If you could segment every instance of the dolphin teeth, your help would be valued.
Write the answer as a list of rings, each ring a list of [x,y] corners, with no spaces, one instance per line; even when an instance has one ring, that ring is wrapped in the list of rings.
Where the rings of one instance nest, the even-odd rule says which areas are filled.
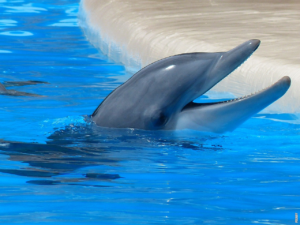
[[[257,91],[256,91],[250,94],[236,98],[227,100],[226,101],[218,102],[219,103],[226,103],[235,102],[241,100],[243,100],[247,98],[252,97],[252,96],[262,92],[269,88],[270,87],[267,87],[261,90]],[[271,84],[270,86],[272,86]]]

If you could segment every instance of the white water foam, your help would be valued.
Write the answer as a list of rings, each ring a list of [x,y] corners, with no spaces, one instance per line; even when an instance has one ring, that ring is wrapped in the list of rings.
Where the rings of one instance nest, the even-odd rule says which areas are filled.
[[[246,95],[260,90],[272,84],[284,76],[290,76],[292,80],[291,89],[279,100],[264,111],[279,113],[300,113],[300,99],[298,87],[300,83],[300,68],[299,64],[300,56],[299,46],[300,15],[297,10],[300,6],[300,2],[296,1],[282,2],[278,0],[271,1],[267,0],[244,1],[236,0],[209,0],[205,1],[193,0],[186,1],[170,0],[166,1],[154,0],[81,0],[79,16],[80,23],[89,41],[115,61],[123,63],[129,70],[136,71],[142,67],[162,58],[177,54],[189,52],[215,52],[226,51],[250,39],[256,38],[262,41],[260,48],[238,69],[213,88],[212,91],[223,92],[230,92],[237,97]]]

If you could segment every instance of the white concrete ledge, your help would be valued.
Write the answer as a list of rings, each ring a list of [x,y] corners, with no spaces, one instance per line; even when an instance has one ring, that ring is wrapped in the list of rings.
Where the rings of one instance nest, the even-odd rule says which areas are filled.
[[[256,38],[262,41],[261,46],[247,62],[212,89],[215,91],[230,92],[237,96],[243,96],[267,87],[287,74],[292,80],[292,86],[285,96],[266,110],[270,112],[291,113],[300,112],[300,71],[300,43],[299,39],[300,21],[300,15],[298,11],[300,7],[300,1],[258,0],[251,1],[241,0],[208,0],[204,1],[194,0],[183,1],[171,0],[164,1],[158,0],[82,0],[79,13],[80,23],[89,41],[115,61],[123,63],[127,68],[135,71],[152,62],[168,56],[188,52],[207,52],[226,51],[250,39]]]

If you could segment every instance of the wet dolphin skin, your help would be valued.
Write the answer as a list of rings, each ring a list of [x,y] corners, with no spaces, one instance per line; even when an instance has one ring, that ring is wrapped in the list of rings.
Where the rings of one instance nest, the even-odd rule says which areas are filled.
[[[131,77],[129,80],[117,88],[99,105],[92,115],[92,120],[99,126],[115,128],[134,128],[148,130],[194,129],[199,130],[220,133],[233,130],[253,115],[257,113],[284,95],[290,86],[291,81],[289,77],[284,77],[271,86],[255,94],[228,101],[200,104],[192,101],[204,94],[238,67],[257,49],[260,44],[259,40],[254,39],[246,42],[227,52],[207,53],[189,53],[172,56],[153,63],[142,69]]]

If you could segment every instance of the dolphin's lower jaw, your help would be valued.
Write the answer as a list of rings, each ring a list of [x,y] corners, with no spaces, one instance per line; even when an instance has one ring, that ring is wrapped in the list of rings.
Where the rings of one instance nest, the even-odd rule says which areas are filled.
[[[291,82],[290,77],[286,76],[281,79],[271,86],[254,94],[239,98],[221,102],[209,103],[192,103],[186,106],[179,115],[178,118],[175,129],[192,129],[211,132],[220,133],[228,131],[232,131],[248,119],[284,95],[289,88]]]

